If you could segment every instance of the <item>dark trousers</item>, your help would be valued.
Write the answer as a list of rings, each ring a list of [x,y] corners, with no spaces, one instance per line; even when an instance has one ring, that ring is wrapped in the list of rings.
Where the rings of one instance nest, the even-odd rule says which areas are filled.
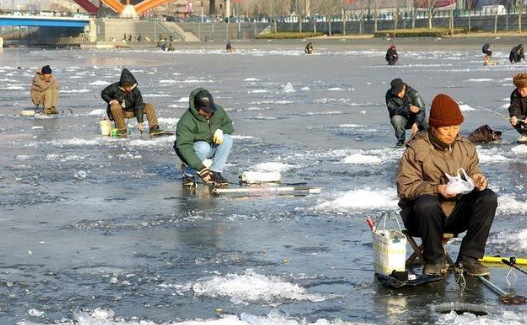
[[[394,115],[391,119],[391,123],[394,128],[395,132],[395,135],[398,141],[400,141],[404,142],[405,140],[405,130],[411,129],[413,124],[417,122],[416,121],[412,119],[407,119],[403,116],[399,115]],[[426,119],[425,120],[422,125],[417,125],[419,126],[419,130],[423,130],[428,128],[428,123]]]
[[[424,259],[426,264],[442,264],[444,254],[442,244],[442,233],[453,233],[457,234],[467,231],[462,241],[459,253],[478,259],[483,257],[486,243],[495,214],[497,206],[497,196],[490,188],[482,191],[476,190],[466,195],[461,196],[450,216],[446,217],[441,207],[438,197],[434,195],[422,195],[412,202],[412,205],[401,212],[406,227],[411,233],[422,238]]]

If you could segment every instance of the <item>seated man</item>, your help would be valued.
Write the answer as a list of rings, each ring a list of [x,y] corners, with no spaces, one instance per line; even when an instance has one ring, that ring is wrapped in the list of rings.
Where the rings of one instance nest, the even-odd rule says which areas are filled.
[[[386,103],[389,113],[391,123],[394,128],[397,141],[397,146],[403,146],[405,139],[405,130],[410,129],[412,130],[412,135],[414,135],[420,130],[425,130],[428,126],[426,119],[425,105],[421,97],[417,91],[404,83],[399,77],[391,81],[391,87],[387,92],[385,96]]]
[[[137,81],[130,71],[126,68],[122,70],[120,81],[107,86],[101,93],[101,97],[108,104],[107,109],[107,113],[110,118],[115,121],[120,137],[127,137],[127,126],[125,118],[129,118],[136,117],[137,121],[137,128],[143,133],[143,123],[144,119],[143,115],[146,114],[149,126],[149,131],[150,135],[159,135],[165,132],[160,130],[154,106],[148,103],[143,103],[142,95],[138,87]]]
[[[520,133],[520,137],[517,141],[520,143],[527,143],[527,74],[523,74],[519,73],[513,78],[513,82],[516,88],[511,94],[510,99],[510,105],[508,109],[510,118],[510,122],[513,127]]]
[[[480,170],[477,152],[473,144],[459,134],[464,118],[457,103],[447,95],[439,94],[433,100],[430,112],[430,127],[428,132],[421,132],[407,144],[407,148],[401,159],[396,180],[402,219],[406,227],[409,231],[422,239],[425,264],[423,275],[437,275],[446,272],[445,258],[442,243],[442,233],[459,233],[467,231],[461,243],[460,251],[456,263],[456,267],[473,276],[489,274],[489,269],[477,260],[484,256],[485,246],[497,207],[497,195],[487,187],[487,180]],[[475,189],[468,194],[452,194],[447,188],[445,173],[452,175],[461,167],[474,182]]]
[[[230,40],[226,45],[226,51],[231,52],[235,49],[232,47]]]
[[[491,43],[487,43],[483,45],[482,50],[483,54],[484,54],[490,57],[492,56],[492,50],[490,50],[491,45],[489,44]]]
[[[310,42],[306,45],[305,49],[305,53],[308,54],[312,54],[314,50],[312,42]]]
[[[176,139],[174,146],[176,153],[185,165],[183,172],[183,185],[188,186],[194,186],[196,173],[202,179],[204,183],[214,185],[225,185],[229,183],[222,175],[223,170],[228,158],[233,142],[231,135],[234,131],[232,121],[221,106],[215,104],[212,95],[205,88],[197,88],[191,92],[189,100],[189,108],[183,115],[177,124]],[[207,159],[212,159],[212,163],[209,168],[203,163]]]
[[[50,114],[60,114],[56,109],[58,98],[59,86],[57,81],[52,74],[52,70],[48,64],[37,71],[33,79],[30,93],[32,101],[36,106],[43,105],[43,114],[49,115]]]
[[[385,58],[386,60],[390,66],[395,65],[398,60],[398,56],[395,45],[392,45],[387,51]]]
[[[511,63],[518,63],[522,61],[523,60],[525,61],[524,51],[523,44],[519,44],[519,45],[513,48],[512,49],[509,56],[509,59]]]

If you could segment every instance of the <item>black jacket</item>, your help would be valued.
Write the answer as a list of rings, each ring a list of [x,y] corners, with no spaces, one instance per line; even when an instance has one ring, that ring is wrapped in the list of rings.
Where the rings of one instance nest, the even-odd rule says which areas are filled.
[[[521,97],[518,92],[516,88],[512,93],[510,99],[510,105],[508,109],[510,117],[516,116],[519,119],[524,120],[527,116],[527,97]]]
[[[144,105],[141,93],[137,87],[138,85],[136,80],[130,71],[125,68],[122,71],[120,81],[112,84],[108,86],[101,92],[101,96],[104,101],[108,103],[107,112],[109,117],[112,119],[109,102],[115,99],[120,103],[124,110],[129,111],[134,111],[138,123],[142,123],[144,119],[143,113]],[[132,88],[130,92],[126,92],[124,88],[125,84],[133,84]]]
[[[489,43],[485,43],[487,44],[483,45],[482,49],[482,53],[487,54],[485,55],[491,56],[492,54],[492,50],[490,50],[491,45]]]
[[[521,49],[517,46],[511,50],[509,57],[510,62],[513,63],[517,63],[521,61],[521,60],[525,60],[524,51],[524,50],[522,47]]]
[[[392,94],[391,89],[388,90],[385,96],[387,108],[388,108],[390,119],[395,115],[400,115],[411,121],[413,121],[417,123],[419,127],[423,127],[423,123],[426,115],[425,110],[425,105],[421,97],[418,92],[414,89],[407,85],[405,94],[402,99],[396,96],[397,95]],[[418,106],[420,110],[417,114],[410,112],[410,105]]]
[[[385,57],[386,61],[391,62],[396,62],[398,59],[398,55],[396,50],[391,48],[390,47],[387,51],[386,55]]]

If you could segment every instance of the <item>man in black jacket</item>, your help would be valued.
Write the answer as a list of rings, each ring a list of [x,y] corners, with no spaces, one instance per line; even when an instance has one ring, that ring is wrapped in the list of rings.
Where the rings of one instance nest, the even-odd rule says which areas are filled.
[[[523,44],[519,44],[519,45],[513,48],[512,49],[509,56],[509,59],[511,63],[518,63],[522,60],[526,61],[525,60]]]
[[[385,58],[388,63],[389,66],[395,65],[399,58],[396,50],[396,46],[394,45],[392,45],[387,51]]]
[[[510,117],[510,123],[520,134],[518,141],[520,143],[527,143],[527,74],[518,74],[513,78],[513,82],[516,88],[512,93],[510,99],[510,105],[508,109]]]
[[[387,108],[388,108],[391,123],[394,128],[397,141],[397,146],[403,146],[405,141],[405,130],[410,129],[412,130],[412,135],[416,134],[417,132],[428,128],[428,124],[426,120],[425,105],[421,97],[417,91],[404,83],[399,77],[391,81],[391,87],[387,92],[385,96]]]
[[[136,117],[137,121],[137,128],[143,133],[143,123],[144,119],[143,114],[146,114],[149,126],[149,131],[150,135],[159,135],[165,131],[160,130],[154,106],[148,103],[143,103],[142,95],[138,88],[138,84],[135,78],[130,71],[125,68],[122,71],[120,81],[107,86],[101,93],[102,99],[108,104],[107,109],[107,113],[110,118],[114,120],[118,128],[119,136],[123,137],[127,137],[127,126],[124,118]]]

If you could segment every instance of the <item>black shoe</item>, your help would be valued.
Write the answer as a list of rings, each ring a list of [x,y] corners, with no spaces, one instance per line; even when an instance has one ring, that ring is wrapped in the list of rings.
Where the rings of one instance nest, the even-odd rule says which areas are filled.
[[[460,270],[469,275],[474,276],[485,276],[490,274],[489,268],[484,265],[476,258],[460,254],[454,266],[459,270]]]
[[[221,186],[228,185],[229,183],[229,181],[221,175],[221,173],[213,171],[212,170],[211,181],[214,183],[218,185],[223,185]]]
[[[196,185],[194,177],[189,175],[184,175],[183,178],[183,186],[192,187],[194,187]]]
[[[399,140],[396,145],[396,147],[403,147],[404,145],[404,140]]]
[[[152,135],[157,135],[162,134],[165,132],[159,128],[160,127],[156,125],[156,126],[151,127],[149,130],[149,134]]]

